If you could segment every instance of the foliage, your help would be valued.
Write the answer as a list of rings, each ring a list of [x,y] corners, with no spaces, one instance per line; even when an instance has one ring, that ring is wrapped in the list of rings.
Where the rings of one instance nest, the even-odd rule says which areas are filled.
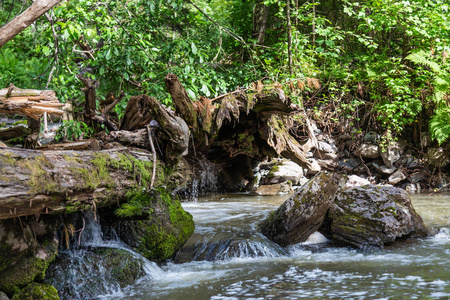
[[[64,121],[64,123],[59,127],[55,137],[55,140],[60,141],[73,141],[81,139],[85,137],[89,137],[89,135],[93,133],[93,129],[89,127],[88,126],[87,124],[81,121]]]
[[[100,81],[97,95],[100,100],[111,92],[117,95],[123,89],[127,94],[114,110],[118,117],[122,117],[127,99],[133,95],[143,93],[154,96],[166,105],[171,105],[171,100],[165,88],[164,77],[169,71],[179,76],[192,100],[202,95],[211,98],[258,81],[271,85],[282,86],[285,92],[306,109],[311,109],[318,118],[326,117],[340,126],[341,116],[346,116],[354,126],[377,126],[395,137],[407,127],[428,122],[432,135],[440,144],[448,139],[447,121],[449,81],[446,58],[450,50],[450,22],[447,16],[449,5],[444,0],[374,1],[327,0],[309,2],[290,1],[290,28],[287,25],[287,2],[271,0],[199,0],[193,1],[171,0],[94,1],[75,0],[64,2],[49,13],[51,22],[43,18],[4,47],[0,56],[0,82],[4,85],[11,82],[24,87],[41,87],[46,83],[57,92],[60,99],[80,103],[83,98],[82,84],[75,76],[80,73]],[[255,29],[263,18],[265,22],[264,40],[258,41]],[[5,22],[12,15],[5,10],[0,13],[0,21]],[[22,8],[15,3],[10,11],[16,15]],[[266,7],[266,17],[259,15],[257,7]],[[288,49],[287,38],[290,29],[292,47]],[[363,116],[371,115],[370,121]],[[419,123],[421,118],[430,119]],[[292,60],[292,68],[287,67]]]

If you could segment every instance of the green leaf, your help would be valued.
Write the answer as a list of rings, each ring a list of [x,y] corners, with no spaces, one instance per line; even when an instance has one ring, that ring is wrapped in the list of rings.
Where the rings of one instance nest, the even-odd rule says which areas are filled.
[[[192,53],[195,55],[198,53],[198,50],[195,44],[194,43],[193,41],[191,44]]]

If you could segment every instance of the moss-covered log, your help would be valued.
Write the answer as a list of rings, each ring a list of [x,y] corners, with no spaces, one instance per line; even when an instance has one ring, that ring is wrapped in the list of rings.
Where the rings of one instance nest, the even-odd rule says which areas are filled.
[[[2,172],[0,176],[0,219],[5,219],[20,216],[59,213],[68,213],[93,207],[102,207],[123,201],[127,193],[140,191],[149,187],[152,174],[152,155],[144,150],[121,149],[98,151],[42,151],[11,148],[0,148],[0,168]],[[158,163],[156,169],[156,185],[162,185],[164,178],[164,168],[162,163]]]

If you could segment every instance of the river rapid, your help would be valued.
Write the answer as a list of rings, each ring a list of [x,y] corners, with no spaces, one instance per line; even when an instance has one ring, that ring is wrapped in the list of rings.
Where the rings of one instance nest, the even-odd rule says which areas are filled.
[[[450,195],[434,194],[412,196],[414,207],[428,225],[437,233],[429,238],[397,244],[391,247],[363,252],[349,248],[335,247],[316,234],[306,242],[284,249],[277,246],[257,232],[257,224],[281,204],[288,196],[269,197],[240,195],[212,197],[182,204],[184,208],[192,214],[196,223],[196,231],[173,262],[160,267],[154,266],[148,275],[124,290],[98,297],[102,299],[180,299],[184,300],[213,299],[407,299],[450,299]]]

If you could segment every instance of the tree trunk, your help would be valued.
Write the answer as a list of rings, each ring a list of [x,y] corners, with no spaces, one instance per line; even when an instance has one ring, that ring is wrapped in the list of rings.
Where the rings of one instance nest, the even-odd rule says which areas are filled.
[[[21,14],[9,22],[0,29],[0,48],[4,45],[15,36],[26,28],[53,7],[58,4],[62,0],[35,0],[30,7]]]
[[[68,213],[93,207],[102,207],[118,203],[126,199],[125,194],[129,192],[138,191],[149,187],[152,170],[152,156],[148,152],[125,149],[118,149],[99,151],[43,151],[14,148],[0,148],[0,167],[2,171],[0,175],[0,220],[20,216],[59,213]],[[161,179],[163,170],[162,166],[158,163],[157,170],[157,181]]]
[[[253,28],[253,36],[257,37],[257,42],[260,46],[264,44],[265,36],[265,31],[267,26],[267,22],[269,14],[269,8],[264,2],[259,0],[256,4],[254,10],[253,17],[254,21]]]
[[[287,30],[288,50],[288,63],[289,73],[292,74],[292,47],[291,42],[292,44],[291,29],[290,10],[290,4],[291,0],[287,0],[286,12],[287,24]]]
[[[96,114],[96,89],[97,89],[99,85],[99,81],[86,77],[80,74],[77,74],[77,78],[81,80],[85,85],[85,87],[81,89],[84,92],[85,96],[85,112],[84,116],[85,122],[89,122],[93,120],[92,119]]]
[[[141,95],[137,96],[134,96],[129,99],[125,112],[122,123],[120,127],[120,130],[132,131],[144,128],[145,126],[149,124],[152,119],[151,112],[151,105],[150,97],[146,95]]]

